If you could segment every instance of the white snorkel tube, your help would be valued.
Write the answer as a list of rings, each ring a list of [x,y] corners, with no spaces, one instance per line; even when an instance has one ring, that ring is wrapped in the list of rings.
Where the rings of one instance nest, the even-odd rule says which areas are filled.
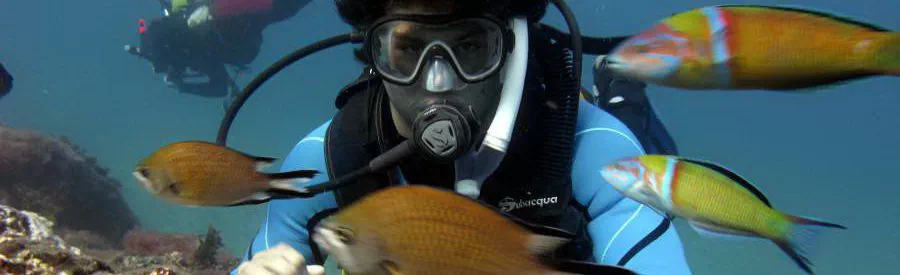
[[[456,191],[470,197],[477,198],[480,193],[481,185],[484,181],[499,165],[505,155],[509,145],[522,98],[526,73],[529,44],[529,38],[527,26],[527,19],[523,16],[511,18],[509,22],[514,35],[515,45],[503,69],[503,85],[497,110],[483,140],[482,144],[478,146],[473,154],[461,157],[456,163],[456,173],[458,181],[456,185]]]
[[[528,45],[529,39],[527,27],[527,20],[523,17],[518,17],[510,20],[515,39],[515,45],[508,62],[503,70],[504,80],[499,105],[493,120],[490,125],[481,147],[477,150],[490,149],[505,153],[509,144],[517,116],[523,93],[525,77],[527,70]]]

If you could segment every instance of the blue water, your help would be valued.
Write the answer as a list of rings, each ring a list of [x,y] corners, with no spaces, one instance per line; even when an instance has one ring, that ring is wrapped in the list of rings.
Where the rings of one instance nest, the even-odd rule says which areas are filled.
[[[900,222],[899,186],[893,171],[900,162],[900,107],[900,78],[878,77],[850,83],[812,94],[784,94],[760,92],[692,92],[653,86],[648,91],[655,107],[685,156],[714,160],[732,168],[758,184],[776,207],[792,214],[817,217],[844,224],[850,229],[823,235],[811,258],[820,274],[890,274],[899,259],[900,234],[894,234]],[[0,5],[0,60],[16,76],[15,90],[0,101],[0,119],[11,126],[67,136],[110,169],[110,174],[122,181],[124,195],[145,228],[168,232],[204,233],[209,223],[221,229],[228,249],[240,255],[261,223],[263,206],[221,209],[183,207],[157,200],[136,185],[130,174],[137,160],[168,142],[195,139],[213,141],[223,112],[219,101],[174,92],[152,73],[148,63],[124,52],[123,45],[137,43],[137,19],[157,17],[160,11],[157,1],[3,1]],[[353,61],[349,46],[340,46],[305,59],[268,81],[240,112],[229,138],[230,146],[254,154],[283,158],[297,141],[336,112],[332,101],[339,88],[357,76],[360,66]],[[678,225],[694,274],[803,274],[789,259],[769,241],[726,241],[702,237],[678,221]],[[584,34],[594,36],[624,35],[638,32],[671,13],[711,4],[780,4],[774,1],[580,1],[570,1]],[[254,75],[288,52],[314,41],[351,30],[337,16],[332,1],[315,0],[292,19],[267,27],[261,53],[251,65]],[[900,3],[873,0],[839,1],[814,0],[803,5],[847,14],[891,29],[900,30]],[[556,10],[551,7],[544,21],[560,27],[566,27]],[[584,86],[590,87],[590,65],[595,57],[586,55]],[[245,74],[237,80],[242,87],[253,77]]]

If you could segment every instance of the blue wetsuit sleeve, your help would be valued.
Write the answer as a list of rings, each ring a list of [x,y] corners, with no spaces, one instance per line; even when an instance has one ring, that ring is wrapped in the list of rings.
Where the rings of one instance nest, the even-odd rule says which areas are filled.
[[[248,261],[257,253],[264,251],[281,243],[290,245],[302,254],[308,265],[313,259],[313,251],[310,243],[308,223],[323,213],[327,210],[336,208],[337,204],[331,192],[326,192],[311,198],[300,198],[270,201],[265,211],[265,217],[257,233],[243,256],[243,261]],[[314,130],[307,136],[298,142],[285,159],[280,171],[287,171],[299,169],[318,169],[321,173],[306,183],[298,183],[299,187],[327,181],[328,177],[324,154],[324,136],[330,121]],[[234,269],[231,274],[238,274]]]
[[[573,168],[573,195],[576,201],[585,207],[590,220],[587,231],[594,243],[593,252],[594,260],[599,263],[624,266],[641,274],[665,274],[674,275],[691,274],[684,255],[682,244],[674,226],[653,210],[624,196],[608,184],[599,173],[600,167],[623,158],[640,155],[644,152],[636,138],[622,123],[601,109],[582,101],[580,105],[579,119],[577,128]]]

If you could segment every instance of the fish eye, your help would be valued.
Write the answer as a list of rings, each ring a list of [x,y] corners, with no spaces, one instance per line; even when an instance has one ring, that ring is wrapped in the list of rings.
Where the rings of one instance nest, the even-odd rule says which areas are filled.
[[[340,242],[341,242],[348,245],[352,245],[355,241],[355,236],[354,232],[350,228],[342,226],[341,227],[337,227],[334,231],[338,238]]]

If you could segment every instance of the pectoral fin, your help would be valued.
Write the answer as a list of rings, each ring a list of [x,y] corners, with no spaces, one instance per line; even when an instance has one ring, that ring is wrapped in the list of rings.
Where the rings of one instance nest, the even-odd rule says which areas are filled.
[[[653,206],[649,204],[644,204],[644,206],[650,209],[671,222],[673,222],[676,216],[673,215],[664,211],[662,211]]]
[[[542,255],[553,251],[566,243],[571,239],[553,236],[535,234],[529,235],[527,246],[532,253],[536,255]]]
[[[382,262],[382,266],[388,274],[393,275],[404,275],[404,274],[400,269],[394,262],[387,261],[383,263]]]

